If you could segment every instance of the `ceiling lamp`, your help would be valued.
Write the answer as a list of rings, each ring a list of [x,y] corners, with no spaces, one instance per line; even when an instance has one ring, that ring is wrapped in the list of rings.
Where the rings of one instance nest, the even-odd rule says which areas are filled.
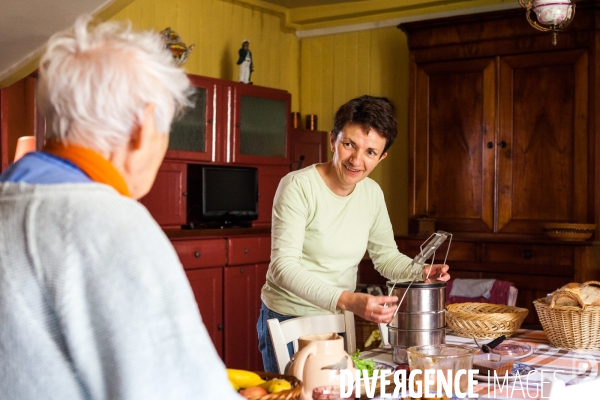
[[[526,17],[531,26],[540,31],[552,33],[552,44],[557,45],[556,37],[558,32],[560,32],[572,22],[575,14],[575,6],[574,1],[568,0],[519,0],[520,5],[526,9]],[[535,12],[537,21],[533,20],[531,16],[532,12]]]

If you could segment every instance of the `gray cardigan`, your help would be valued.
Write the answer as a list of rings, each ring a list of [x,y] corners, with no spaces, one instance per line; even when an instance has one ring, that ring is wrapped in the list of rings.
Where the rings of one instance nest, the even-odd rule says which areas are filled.
[[[177,256],[169,241],[144,207],[137,202],[119,195],[110,187],[96,183],[41,185],[2,183],[0,187],[0,399],[25,400],[129,399],[133,400],[240,399],[228,382],[224,365],[218,356],[202,322],[191,290]]]

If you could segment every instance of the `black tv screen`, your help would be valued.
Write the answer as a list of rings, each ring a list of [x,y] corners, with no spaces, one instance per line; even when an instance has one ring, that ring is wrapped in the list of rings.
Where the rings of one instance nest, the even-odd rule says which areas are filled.
[[[211,166],[188,164],[188,223],[197,225],[210,222],[215,222],[223,226],[244,225],[258,217],[258,172],[256,168],[222,166]]]

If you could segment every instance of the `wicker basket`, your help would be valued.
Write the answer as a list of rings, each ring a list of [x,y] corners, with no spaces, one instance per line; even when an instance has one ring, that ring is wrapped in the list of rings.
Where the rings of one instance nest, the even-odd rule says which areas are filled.
[[[265,395],[259,396],[250,396],[246,399],[253,400],[295,400],[299,399],[302,389],[301,381],[295,377],[290,375],[285,375],[265,372],[255,371],[261,378],[265,380],[278,379],[284,379],[290,382],[293,387],[289,390],[285,390],[277,393],[273,393]]]
[[[457,336],[473,338],[494,338],[504,335],[508,338],[519,329],[528,312],[525,308],[494,304],[482,303],[456,303],[447,305],[446,320],[448,326]]]
[[[546,302],[546,298],[538,299],[533,302],[543,328],[547,335],[549,342],[555,347],[567,349],[585,350],[600,349],[600,343],[600,306],[593,306],[584,304],[581,298],[576,294],[572,292],[564,290],[554,291],[549,305]],[[568,297],[577,301],[580,306],[562,306],[556,305],[556,301],[562,297]],[[600,282],[592,281],[583,283],[588,285],[592,284],[600,286]]]
[[[590,238],[594,232],[596,225],[594,224],[564,223],[546,223],[542,225],[543,232],[549,237],[555,239],[567,241],[582,241]]]

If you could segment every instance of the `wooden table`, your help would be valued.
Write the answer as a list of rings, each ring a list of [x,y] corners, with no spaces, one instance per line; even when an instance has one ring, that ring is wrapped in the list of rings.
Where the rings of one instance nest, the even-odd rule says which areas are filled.
[[[543,372],[544,379],[556,372],[556,376],[566,382],[567,386],[576,384],[599,378],[600,350],[572,350],[560,349],[550,346],[544,331],[535,331],[521,329],[506,342],[518,342],[530,344],[534,353],[517,361],[535,367],[536,372],[529,375],[529,379],[516,379],[505,384],[501,387],[503,382],[488,382],[479,380],[479,384],[475,386],[474,393],[478,394],[480,399],[541,399],[540,384]],[[391,349],[384,347],[362,352],[362,358],[370,359],[394,365],[392,361]],[[446,344],[457,344],[477,348],[473,339],[458,337],[449,333],[446,337]],[[391,393],[394,388],[393,384],[385,389],[387,393]],[[361,400],[370,398],[362,393]],[[479,342],[487,343],[491,340],[483,340]],[[548,393],[544,393],[544,398],[548,397]],[[600,398],[599,392],[596,398]]]

